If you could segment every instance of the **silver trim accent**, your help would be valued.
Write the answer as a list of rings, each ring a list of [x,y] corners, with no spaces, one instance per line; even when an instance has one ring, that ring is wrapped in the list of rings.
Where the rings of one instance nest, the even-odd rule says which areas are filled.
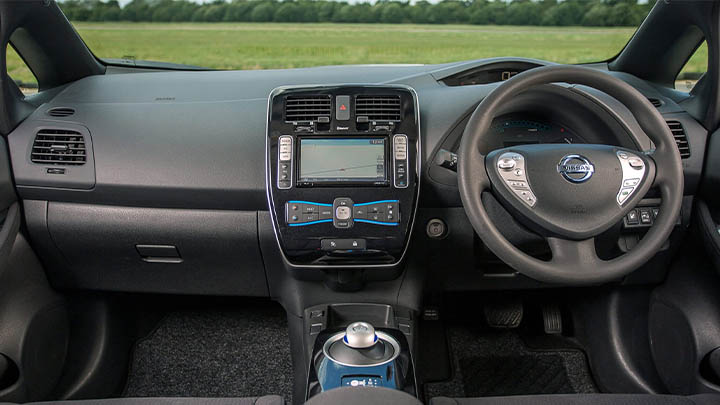
[[[393,166],[393,184],[395,188],[403,189],[409,187],[409,178],[407,174],[408,166],[409,155],[408,150],[409,146],[407,134],[395,134],[392,138],[392,144]],[[406,151],[405,152],[405,160],[404,158],[406,169],[406,181],[405,186],[398,186],[397,181],[396,165],[396,161],[395,140],[398,138],[404,138],[405,140]]]
[[[270,93],[267,100],[265,140],[266,146],[265,158],[266,178],[266,196],[268,203],[274,235],[282,258],[285,265],[294,269],[343,269],[370,268],[394,268],[403,262],[409,249],[409,242],[414,228],[420,193],[422,172],[422,133],[420,117],[419,98],[414,88],[406,85],[373,85],[353,83],[348,84],[304,85],[280,86],[273,89]],[[414,99],[415,117],[418,133],[416,167],[417,181],[417,191],[415,197],[415,206],[413,210],[407,234],[407,242],[401,256],[396,262],[386,264],[348,265],[297,265],[289,261],[284,252],[280,241],[276,224],[278,220],[275,215],[275,211],[271,195],[272,180],[270,175],[269,146],[269,131],[271,102],[277,91],[292,89],[307,89],[335,87],[354,87],[352,86],[362,87],[385,88],[399,88],[407,90],[411,93]]]
[[[349,347],[359,349],[368,348],[377,343],[377,339],[379,339],[373,326],[369,323],[360,321],[361,322],[355,322],[351,324],[346,328],[344,342]]]
[[[622,176],[619,189],[617,193],[616,200],[619,206],[623,206],[633,195],[644,179],[647,169],[647,165],[644,161],[638,154],[624,150],[620,150],[616,152],[616,156],[621,164]],[[641,168],[635,168],[630,164],[630,160],[642,162]]]
[[[329,349],[331,345],[339,340],[343,339],[345,332],[338,333],[329,338],[323,345],[323,354],[328,360],[340,365],[350,367],[374,367],[390,363],[398,357],[400,353],[400,346],[396,339],[386,333],[377,331],[376,334],[378,338],[386,342],[390,343],[394,351],[393,355],[388,359],[384,361],[372,364],[362,365],[356,365],[340,362],[329,355]]]
[[[590,160],[583,156],[578,154],[570,154],[563,157],[557,165],[557,171],[564,179],[572,183],[578,184],[589,180],[593,175],[595,171],[595,167],[590,161]],[[573,160],[578,160],[582,162],[574,164],[568,163]],[[573,174],[578,175],[582,175],[582,177],[577,178],[570,176]]]
[[[278,169],[277,189],[291,189],[293,186],[293,180],[294,162],[295,158],[294,153],[294,137],[291,135],[281,135],[278,139]],[[281,154],[280,139],[289,137],[290,141],[290,147],[291,147],[289,164],[290,162],[290,177],[289,175],[290,185],[287,187],[281,187],[280,184],[281,179],[279,175],[280,173],[280,166],[281,162],[280,158]]]
[[[522,201],[532,209],[537,203],[537,198],[531,188],[527,176],[527,172],[525,166],[524,156],[517,152],[505,152],[497,158],[496,168],[498,173],[505,185],[518,199]],[[512,161],[512,165],[508,164]]]

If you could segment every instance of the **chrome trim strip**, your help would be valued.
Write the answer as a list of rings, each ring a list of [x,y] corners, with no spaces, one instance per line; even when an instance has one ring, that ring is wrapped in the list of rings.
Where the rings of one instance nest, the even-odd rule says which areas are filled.
[[[390,343],[394,351],[393,355],[387,360],[373,364],[363,365],[355,365],[338,361],[329,355],[329,349],[332,344],[344,338],[345,332],[338,333],[329,338],[323,345],[323,354],[328,360],[340,365],[348,367],[375,367],[390,363],[398,357],[400,353],[400,346],[395,338],[383,332],[377,331],[376,334],[378,338],[386,342]]]
[[[409,182],[407,178],[407,171],[406,174],[406,182],[405,186],[398,186],[397,181],[397,175],[396,168],[397,166],[395,146],[395,139],[400,138],[405,138],[406,153],[404,161],[407,169],[407,163],[409,158],[408,149],[409,148],[408,143],[408,138],[406,134],[395,134],[392,138],[392,143],[393,165],[393,186],[396,188],[404,189],[409,187]]]
[[[295,140],[294,136],[290,135],[280,135],[279,139],[285,138],[289,138],[291,140],[290,165],[290,185],[287,187],[280,187],[280,176],[277,180],[277,185],[278,189],[291,189],[293,186],[294,176],[293,176],[295,156]],[[280,145],[278,145],[278,175],[280,172],[280,163],[281,165],[280,156],[281,154]],[[266,142],[266,149],[267,147],[267,140]],[[267,132],[266,135],[267,138]]]

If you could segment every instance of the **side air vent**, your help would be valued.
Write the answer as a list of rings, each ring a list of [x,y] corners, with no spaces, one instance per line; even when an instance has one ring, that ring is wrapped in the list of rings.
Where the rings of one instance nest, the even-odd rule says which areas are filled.
[[[34,163],[56,165],[82,165],[86,163],[87,157],[83,135],[78,132],[72,130],[50,129],[43,129],[38,132],[34,141],[31,154],[31,161]]]
[[[370,121],[401,121],[401,105],[399,96],[386,96],[358,95],[355,100],[355,113],[356,117],[366,117]]]
[[[673,121],[666,121],[673,135],[682,159],[688,158],[691,154],[689,145],[685,131],[681,123],[678,121],[671,120]]]
[[[47,114],[54,117],[65,117],[73,115],[76,111],[72,108],[64,107],[55,107],[47,111]]]
[[[285,102],[285,119],[287,122],[308,121],[312,121],[329,122],[332,109],[331,100],[330,96],[288,96]]]
[[[654,98],[648,98],[648,99],[651,103],[651,104],[657,108],[662,106],[663,104],[663,103],[660,99]]]

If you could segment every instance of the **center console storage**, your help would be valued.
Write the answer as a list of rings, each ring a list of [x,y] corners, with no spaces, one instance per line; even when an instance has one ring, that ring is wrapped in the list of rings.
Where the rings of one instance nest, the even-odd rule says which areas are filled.
[[[413,90],[403,86],[339,86],[335,87],[285,87],[274,90],[269,99],[267,146],[267,189],[275,233],[286,263],[293,267],[336,268],[357,268],[393,266],[400,262],[405,252],[414,218],[418,195],[420,137],[417,101]]]

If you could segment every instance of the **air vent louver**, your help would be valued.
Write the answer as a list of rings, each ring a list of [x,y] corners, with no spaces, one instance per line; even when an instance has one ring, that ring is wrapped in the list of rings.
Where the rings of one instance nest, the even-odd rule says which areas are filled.
[[[64,107],[55,107],[47,111],[47,114],[54,117],[65,117],[73,115],[76,111],[72,108]]]
[[[321,120],[321,117],[327,117],[323,119],[329,121],[332,109],[330,96],[290,96],[286,98],[285,107],[285,119],[287,122],[310,121],[315,122]]]
[[[688,158],[691,154],[689,145],[685,131],[682,125],[679,121],[667,121],[667,125],[668,125],[673,135],[682,159]]]
[[[660,99],[654,98],[648,98],[652,105],[656,107],[656,108],[662,106],[663,104],[663,103]]]
[[[386,96],[358,95],[355,100],[355,113],[356,117],[367,116],[369,121],[401,121],[401,104],[399,96]]]
[[[81,133],[72,130],[52,129],[43,129],[38,132],[34,141],[31,154],[31,161],[34,163],[56,165],[81,165],[85,164],[87,158],[84,139]]]

